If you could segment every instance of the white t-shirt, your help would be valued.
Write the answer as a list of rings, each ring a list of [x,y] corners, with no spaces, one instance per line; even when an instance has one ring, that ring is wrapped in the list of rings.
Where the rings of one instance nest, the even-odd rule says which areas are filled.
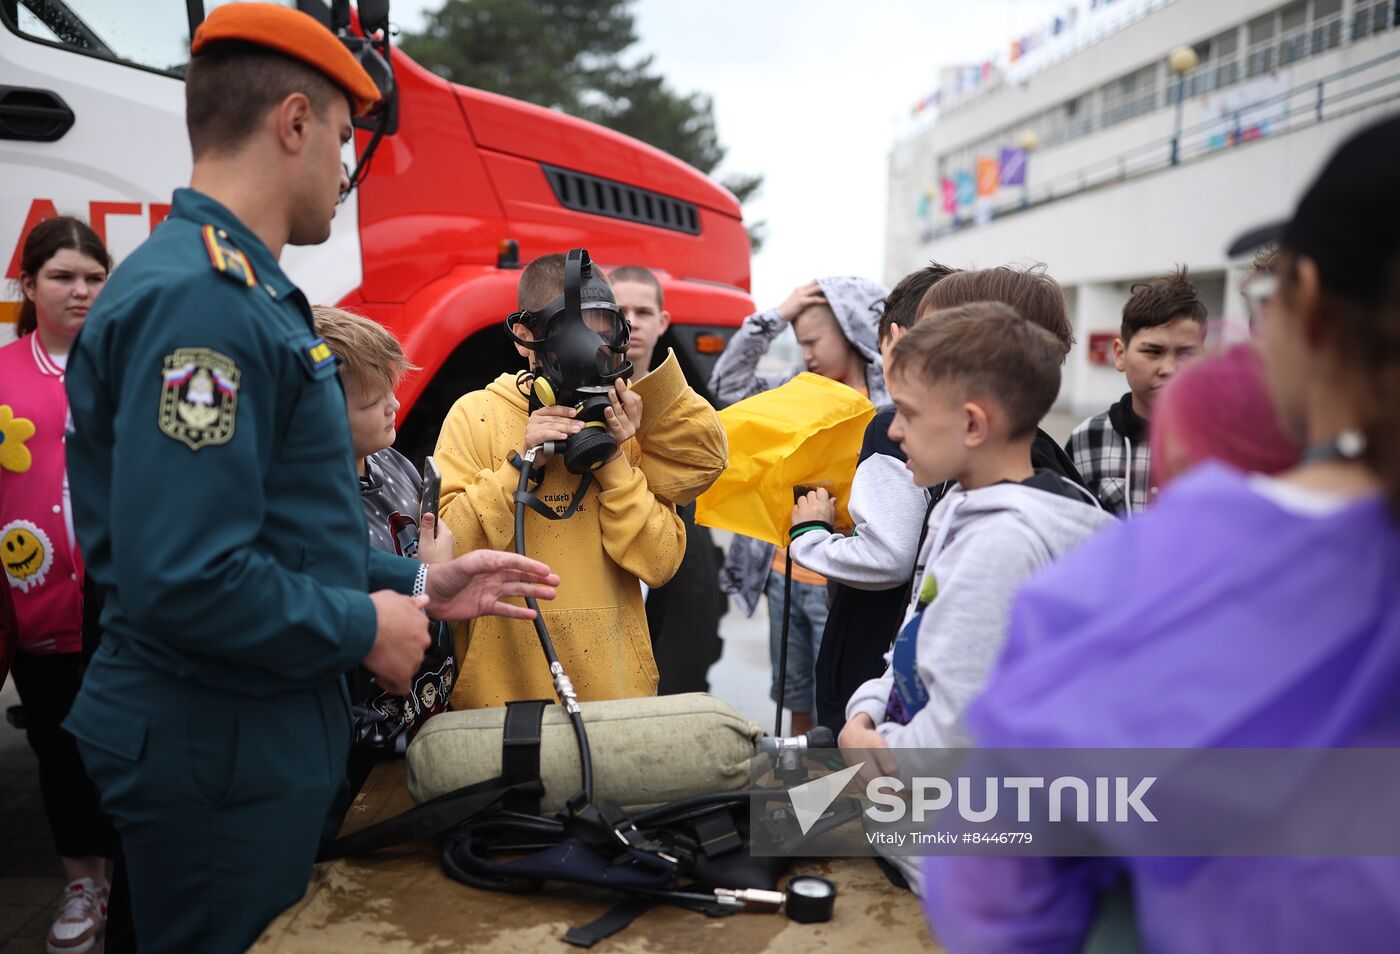
[[[76,549],[75,533],[72,515],[71,500],[67,471],[65,465],[62,490],[62,504],[66,530],[70,549]],[[61,369],[66,369],[69,353],[57,354],[50,352],[45,348],[45,352],[50,360]]]
[[[1359,499],[1352,496],[1306,488],[1266,475],[1255,474],[1250,476],[1250,485],[1255,491],[1268,498],[1286,510],[1299,515],[1317,517],[1326,517],[1337,512]]]

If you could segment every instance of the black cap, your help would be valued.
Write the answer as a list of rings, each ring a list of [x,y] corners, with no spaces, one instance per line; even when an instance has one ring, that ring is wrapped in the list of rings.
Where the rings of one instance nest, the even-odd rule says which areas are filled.
[[[1397,161],[1400,157],[1400,116],[1378,122],[1348,139],[1335,153],[1301,199],[1292,219],[1250,229],[1230,244],[1227,255],[1237,258],[1273,241],[1316,262],[1324,287],[1364,300],[1375,300],[1383,295],[1388,266],[1400,255],[1400,192],[1396,180]]]

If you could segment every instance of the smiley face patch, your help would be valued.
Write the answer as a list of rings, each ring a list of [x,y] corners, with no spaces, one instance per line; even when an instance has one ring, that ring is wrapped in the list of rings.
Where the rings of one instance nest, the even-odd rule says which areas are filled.
[[[15,520],[0,528],[0,560],[11,586],[26,593],[30,588],[42,585],[53,563],[53,547],[46,533],[34,524],[24,520]]]

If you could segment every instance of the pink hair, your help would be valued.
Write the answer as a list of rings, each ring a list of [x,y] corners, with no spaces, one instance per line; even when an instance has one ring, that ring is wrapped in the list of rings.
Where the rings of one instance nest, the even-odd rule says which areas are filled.
[[[1210,458],[1244,471],[1274,475],[1296,463],[1302,450],[1282,431],[1266,387],[1262,359],[1253,345],[1246,343],[1190,364],[1169,384],[1154,406],[1151,430],[1151,454],[1154,484],[1161,488],[1182,473]]]

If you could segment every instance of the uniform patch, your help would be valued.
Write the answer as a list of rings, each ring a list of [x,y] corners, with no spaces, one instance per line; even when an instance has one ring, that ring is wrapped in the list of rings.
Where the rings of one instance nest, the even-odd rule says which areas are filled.
[[[14,520],[0,529],[0,559],[11,586],[25,592],[34,587],[42,585],[53,563],[53,546],[45,532],[33,523],[23,520]]]
[[[232,359],[218,352],[203,348],[182,348],[165,357],[162,373],[162,391],[158,414],[158,426],[163,433],[196,451],[206,446],[226,444],[234,435],[238,394],[241,372]]]
[[[313,370],[317,370],[336,361],[336,356],[323,338],[317,337],[306,345],[306,353],[311,362]]]
[[[257,285],[255,273],[244,252],[233,244],[226,231],[219,229],[212,225],[204,225],[202,232],[205,244],[213,267],[231,279],[252,288]]]

